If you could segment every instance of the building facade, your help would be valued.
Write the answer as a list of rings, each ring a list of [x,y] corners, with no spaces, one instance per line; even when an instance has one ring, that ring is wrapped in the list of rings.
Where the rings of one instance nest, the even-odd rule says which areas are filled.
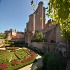
[[[24,40],[24,33],[23,32],[19,32],[15,30],[10,29],[10,30],[5,31],[6,35],[6,38],[9,40],[15,40],[13,41],[17,40],[22,41]]]

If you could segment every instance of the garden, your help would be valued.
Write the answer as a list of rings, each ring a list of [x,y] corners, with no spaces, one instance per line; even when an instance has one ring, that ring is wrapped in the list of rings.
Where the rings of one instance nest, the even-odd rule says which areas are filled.
[[[16,70],[30,64],[33,63],[34,59],[35,61],[36,55],[34,52],[27,50],[29,49],[25,49],[21,48],[23,49],[16,49],[15,51],[11,50],[0,51],[0,70],[12,70],[10,69],[15,70]]]

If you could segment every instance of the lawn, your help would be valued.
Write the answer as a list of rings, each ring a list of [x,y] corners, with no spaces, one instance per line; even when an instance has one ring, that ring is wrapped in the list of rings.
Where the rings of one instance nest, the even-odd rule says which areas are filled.
[[[4,63],[8,62],[19,59],[15,56],[14,52],[5,51],[7,52],[4,51],[2,52],[0,52],[0,63],[2,63],[6,62]]]
[[[17,50],[15,54],[16,56],[17,57],[19,58],[17,59],[24,59],[30,57],[30,53],[29,52],[22,49],[23,50]]]
[[[29,60],[28,59],[32,58],[30,52],[27,50],[26,49],[20,49],[15,51],[15,52],[13,52],[9,50],[6,50],[6,51],[0,51],[0,64],[1,64],[0,66],[2,67],[1,65],[3,64],[5,64],[3,67],[5,66],[9,66],[7,68],[5,68],[5,70],[11,70],[12,69],[12,70],[15,70],[16,69],[16,70],[24,66],[25,66],[32,63],[35,60],[36,56],[35,55],[33,59]],[[26,62],[22,62],[23,60],[27,59],[27,61]],[[6,64],[7,64],[7,65]]]

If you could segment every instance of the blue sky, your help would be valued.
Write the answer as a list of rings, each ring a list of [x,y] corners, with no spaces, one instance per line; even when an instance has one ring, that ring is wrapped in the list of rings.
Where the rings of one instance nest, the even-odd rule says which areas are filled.
[[[33,10],[30,2],[32,1],[30,0],[0,0],[0,32],[4,32],[5,30],[14,29],[19,30],[17,31],[22,31],[23,32],[26,26],[26,22],[27,23],[29,19],[29,15],[33,13],[34,11]],[[40,1],[44,1],[45,5],[43,6],[47,6],[47,0],[34,0],[36,5],[38,5],[36,4]],[[46,1],[46,2],[45,3],[45,1]],[[47,19],[48,19],[48,18],[47,17]]]

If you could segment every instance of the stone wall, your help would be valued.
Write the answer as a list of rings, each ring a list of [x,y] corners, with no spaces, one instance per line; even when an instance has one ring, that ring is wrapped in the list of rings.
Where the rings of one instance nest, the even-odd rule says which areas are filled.
[[[39,31],[40,30],[44,29],[45,27],[45,8],[43,6],[43,2],[40,2],[38,5],[38,7],[36,11],[34,12],[35,14],[35,30]]]
[[[42,49],[44,45],[44,43],[42,42],[32,42],[30,45],[37,48]]]
[[[57,53],[57,49],[59,52],[61,50],[64,55],[64,52],[66,52],[66,50],[65,46],[56,44],[57,43],[53,43],[43,42],[33,42],[29,45],[32,47],[36,48],[41,49],[46,52],[47,51],[54,54]]]
[[[39,2],[38,8],[36,10],[33,14],[29,15],[29,20],[26,26],[27,31],[32,31],[30,32],[37,30],[37,31],[41,30],[45,28],[45,8],[43,6],[43,2]]]
[[[45,8],[43,6],[43,2],[39,2],[38,8],[36,10],[33,14],[29,15],[29,20],[27,24],[26,25],[25,39],[25,43],[28,43],[28,46],[30,44],[34,34],[35,34],[35,30],[39,31],[40,30],[44,29],[45,27]]]
[[[33,40],[33,34],[30,32],[26,32],[24,36],[25,36],[25,43],[28,43],[28,47],[31,43],[32,38]]]
[[[29,20],[26,27],[27,27],[27,30],[32,32],[34,30],[35,24],[34,26],[35,20],[34,22],[35,14],[31,14],[30,16],[29,14]]]

